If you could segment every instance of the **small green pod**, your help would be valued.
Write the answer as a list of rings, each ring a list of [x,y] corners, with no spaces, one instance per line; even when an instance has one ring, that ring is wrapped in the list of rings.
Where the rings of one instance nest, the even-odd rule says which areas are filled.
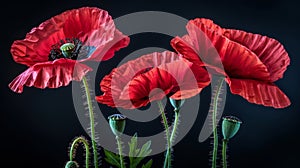
[[[234,136],[235,136],[239,129],[242,122],[241,121],[241,120],[236,117],[232,116],[227,116],[223,118],[222,127],[222,132],[224,140],[228,140]]]
[[[75,44],[71,43],[66,43],[62,45],[61,44],[60,50],[61,50],[63,55],[64,55],[65,58],[70,58],[72,56],[72,52],[73,52],[75,48]]]
[[[114,114],[108,117],[109,121],[110,127],[114,135],[119,137],[124,131],[126,123],[126,119],[127,117],[121,114]]]

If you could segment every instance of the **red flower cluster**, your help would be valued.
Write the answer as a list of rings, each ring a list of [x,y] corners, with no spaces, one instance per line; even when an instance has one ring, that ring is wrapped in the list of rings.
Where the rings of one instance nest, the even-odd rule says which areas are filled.
[[[266,106],[271,106],[275,108],[283,108],[290,105],[290,101],[286,95],[273,83],[282,77],[290,62],[288,54],[281,43],[274,39],[266,36],[246,32],[239,30],[222,28],[211,21],[213,20],[202,18],[198,18],[189,21],[186,27],[188,34],[182,37],[176,37],[171,40],[172,47],[185,58],[199,66],[205,66],[211,74],[220,75],[224,75],[232,93],[240,95],[251,103],[260,104]]]
[[[241,96],[252,103],[281,108],[289,106],[291,100],[273,83],[282,77],[290,62],[289,56],[281,43],[272,38],[239,30],[222,28],[209,19],[198,18],[189,21],[186,27],[189,34],[180,37],[176,37],[171,40],[171,44],[178,54],[169,51],[148,54],[114,69],[110,74],[104,77],[100,84],[103,95],[95,97],[98,102],[114,107],[135,108],[147,105],[151,101],[162,99],[166,95],[174,99],[185,99],[197,94],[210,83],[209,75],[223,75],[230,87],[230,91]],[[43,88],[55,88],[68,85],[73,80],[79,81],[91,68],[82,63],[86,61],[97,61],[108,60],[113,56],[115,51],[127,46],[129,42],[129,38],[121,33],[115,26],[113,20],[107,11],[93,7],[83,7],[78,9],[69,10],[51,18],[30,31],[23,40],[17,40],[12,44],[11,51],[14,60],[18,63],[26,65],[30,67],[12,81],[8,86],[15,92],[21,93],[24,86]],[[158,87],[162,90],[152,90]]]
[[[91,68],[81,63],[85,61],[95,61],[108,60],[113,56],[115,51],[127,46],[129,42],[129,38],[121,33],[115,26],[113,20],[107,11],[94,7],[82,7],[82,8],[70,10],[64,12],[47,20],[38,26],[32,29],[26,36],[24,40],[17,40],[12,44],[11,53],[15,62],[22,64],[27,65],[29,68],[13,80],[9,85],[12,90],[19,93],[23,92],[23,86],[33,86],[39,88],[55,88],[68,85],[73,80],[79,81],[87,72],[92,70]],[[67,56],[65,56],[61,48],[66,43],[72,44],[73,48],[66,48]]]

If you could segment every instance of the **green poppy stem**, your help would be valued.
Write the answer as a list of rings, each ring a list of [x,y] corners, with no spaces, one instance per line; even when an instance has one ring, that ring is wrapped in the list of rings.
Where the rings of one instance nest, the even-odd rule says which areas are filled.
[[[175,114],[175,117],[173,127],[171,134],[170,140],[170,144],[171,148],[175,139],[175,135],[178,127],[179,121],[179,115],[180,117],[179,112],[179,110],[174,110]],[[170,168],[171,166],[171,156],[170,155],[168,162]],[[167,151],[170,152],[171,152],[171,150]]]
[[[175,135],[177,130],[179,121],[179,115],[180,117],[179,112],[179,110],[174,110],[175,114],[175,117],[172,131],[170,141],[172,146],[172,142],[173,143],[175,139]]]
[[[119,136],[116,136],[117,143],[119,152],[120,165],[121,167],[119,168],[125,168],[123,157],[122,150],[122,145],[121,140]]]
[[[226,155],[227,150],[227,146],[228,140],[224,139],[223,138],[222,150],[222,154],[223,168],[227,168],[227,153]]]
[[[92,101],[90,93],[90,91],[88,83],[86,78],[85,75],[82,79],[82,80],[85,90],[87,101],[89,113],[91,134],[91,139],[93,151],[94,165],[95,168],[98,168],[98,158],[97,145],[95,139],[95,131],[94,124],[95,126],[94,115]]]
[[[79,137],[77,138],[73,141],[71,146],[70,151],[69,157],[70,161],[73,161],[73,159],[75,156],[75,154],[77,143],[83,143],[84,145],[85,151],[86,153],[85,158],[86,156],[85,164],[86,166],[84,167],[89,168],[89,156],[90,154],[89,149],[89,145],[85,138],[81,137]]]
[[[164,165],[163,168],[168,168],[170,167],[170,163],[171,155],[170,157],[171,153],[171,144],[169,132],[169,128],[168,123],[164,110],[163,106],[161,101],[158,101],[158,104],[160,111],[164,126],[166,132],[167,144],[167,151],[165,155]]]
[[[220,79],[218,84],[217,87],[216,94],[213,100],[213,107],[212,112],[213,112],[212,116],[213,134],[213,151],[212,164],[212,168],[216,168],[217,166],[217,161],[218,143],[217,125],[217,119],[218,103],[219,97],[222,91],[222,86],[224,81],[224,77],[223,79]]]

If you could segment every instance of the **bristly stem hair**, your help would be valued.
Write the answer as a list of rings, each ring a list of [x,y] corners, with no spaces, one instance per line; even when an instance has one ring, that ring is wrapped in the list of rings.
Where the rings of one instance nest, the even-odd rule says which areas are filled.
[[[170,157],[171,153],[171,142],[170,138],[169,129],[168,123],[164,110],[164,108],[161,101],[156,102],[158,103],[159,108],[163,122],[164,128],[166,133],[167,145],[167,149],[165,157],[164,164],[163,168],[170,168],[169,161],[170,163],[171,155]]]
[[[89,113],[90,122],[91,138],[93,153],[94,167],[97,168],[98,168],[98,157],[97,144],[95,138],[95,128],[94,114],[92,102],[90,91],[89,84],[88,86],[87,78],[84,76],[82,79],[82,80],[84,87],[87,101]]]
[[[222,77],[215,77],[218,78],[218,82],[216,87],[212,89],[215,89],[213,94],[212,97],[212,101],[213,101],[211,105],[212,105],[211,110],[212,108],[212,117],[213,135],[213,149],[212,154],[213,152],[212,161],[212,168],[216,168],[217,166],[217,161],[218,143],[217,123],[218,107],[220,103],[221,105],[222,98],[220,98],[223,91],[222,86],[223,88],[224,78]]]

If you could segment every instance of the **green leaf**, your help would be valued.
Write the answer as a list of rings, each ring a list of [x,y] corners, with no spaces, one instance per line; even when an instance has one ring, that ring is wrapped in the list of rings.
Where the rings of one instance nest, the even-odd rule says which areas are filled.
[[[150,140],[144,144],[141,149],[137,157],[145,157],[149,155],[152,151],[150,148],[151,144],[151,141]]]
[[[151,141],[148,141],[148,142],[144,144],[140,150],[140,151],[137,157],[135,157],[133,162],[134,162],[133,166],[134,168],[147,156],[152,152],[152,149],[150,149],[151,143]]]
[[[153,161],[152,159],[150,160],[145,164],[141,167],[143,168],[151,168]]]
[[[131,139],[130,143],[128,143],[129,147],[129,154],[130,168],[136,168],[141,161],[152,152],[152,149],[150,149],[151,143],[151,141],[150,140],[143,145],[141,149],[138,148],[137,139],[138,138],[136,132],[133,137]],[[152,161],[151,160],[151,164],[150,167],[152,165]],[[150,164],[149,162],[148,164]]]
[[[105,156],[106,156],[105,160],[110,164],[118,167],[119,168],[121,167],[119,157],[118,155],[110,151],[104,149]]]
[[[139,149],[137,149],[137,133],[135,133],[131,139],[131,140],[132,141],[128,142],[129,148],[129,156],[132,157],[136,157],[136,156],[139,151]]]

